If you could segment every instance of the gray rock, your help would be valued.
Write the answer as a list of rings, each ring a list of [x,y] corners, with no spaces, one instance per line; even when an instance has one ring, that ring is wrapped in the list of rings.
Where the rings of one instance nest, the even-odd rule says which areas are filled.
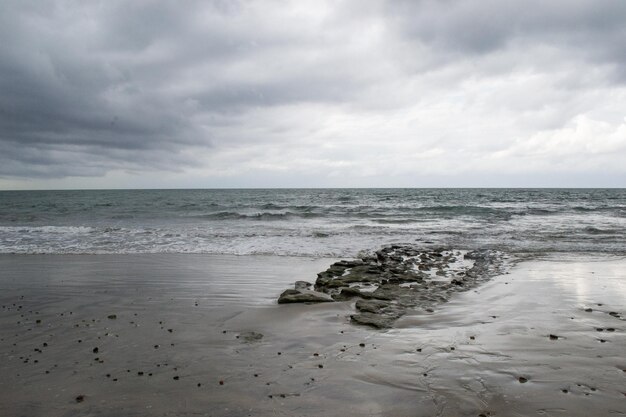
[[[350,316],[353,323],[372,327],[380,329],[390,328],[398,317],[396,316],[387,316],[371,313],[361,313],[359,314],[355,314]]]
[[[357,266],[363,265],[365,261],[361,260],[351,260],[353,261],[345,260],[341,260],[337,262],[333,265],[347,268],[351,268]]]
[[[358,300],[355,305],[355,308],[360,311],[363,312],[377,313],[378,314],[382,312],[386,308],[390,306],[389,302],[376,300]]]
[[[312,284],[306,281],[296,281],[294,287],[297,290],[307,290],[311,288],[312,286]]]
[[[455,292],[466,291],[495,276],[503,273],[506,259],[503,253],[491,250],[476,250],[465,254],[445,248],[429,249],[420,248],[410,245],[394,245],[382,248],[373,255],[364,256],[360,259],[338,261],[317,275],[314,288],[307,282],[299,281],[293,290],[287,290],[280,295],[278,303],[297,303],[343,301],[357,298],[355,305],[358,313],[351,316],[352,322],[378,328],[386,328],[391,326],[395,320],[410,311],[424,311],[440,303],[447,302]]]
[[[288,289],[283,292],[279,297],[278,302],[279,304],[294,303],[307,303],[330,302],[336,301],[328,294],[311,290],[302,290]]]
[[[333,299],[337,300],[338,301],[343,301],[351,299],[355,297],[363,297],[362,293],[359,289],[355,288],[347,287],[343,287],[338,294],[334,294],[332,295]]]
[[[260,341],[263,337],[263,334],[252,331],[247,331],[249,332],[244,332],[239,334],[239,338],[242,342],[251,343]]]

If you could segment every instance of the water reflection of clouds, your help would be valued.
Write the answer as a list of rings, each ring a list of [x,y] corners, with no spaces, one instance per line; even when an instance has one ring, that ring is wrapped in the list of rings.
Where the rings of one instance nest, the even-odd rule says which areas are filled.
[[[565,297],[572,296],[579,304],[596,303],[605,303],[616,307],[624,304],[626,297],[626,258],[608,257],[582,257],[578,255],[571,255],[564,258],[556,255],[551,259],[557,262],[544,262],[542,274],[549,275],[552,281],[563,291]]]

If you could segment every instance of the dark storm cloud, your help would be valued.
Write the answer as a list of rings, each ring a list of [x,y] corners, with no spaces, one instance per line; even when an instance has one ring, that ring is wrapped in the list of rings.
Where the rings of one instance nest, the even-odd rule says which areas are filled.
[[[626,42],[626,2],[619,0],[596,1],[592,0],[556,0],[552,1],[532,0],[431,0],[413,1],[387,2],[386,12],[397,21],[404,35],[440,49],[443,54],[485,54],[512,47],[520,47],[522,53],[527,46],[544,45],[559,49],[566,48],[569,53],[584,55],[587,59],[619,65],[626,63],[626,53],[623,47]]]
[[[237,112],[247,107],[264,106],[303,100],[333,100],[349,94],[350,79],[339,84],[328,70],[310,75],[305,83],[299,75],[287,74],[280,82],[274,77],[257,81],[254,73],[264,64],[255,62],[255,54],[283,48],[299,38],[287,39],[276,36],[270,22],[258,21],[256,27],[238,18],[243,6],[236,2],[186,2],[184,6],[174,2],[99,2],[75,3],[5,2],[0,13],[0,35],[5,41],[0,48],[0,139],[4,145],[0,174],[28,176],[29,166],[37,177],[49,166],[51,175],[82,175],[86,172],[102,173],[102,169],[90,169],[101,157],[117,149],[132,152],[130,159],[152,168],[165,164],[155,158],[169,158],[188,145],[211,147],[211,135],[193,119],[207,113]],[[230,66],[248,63],[250,72],[229,77]],[[41,153],[36,160],[28,157],[26,149]],[[68,150],[66,161],[51,152]],[[187,91],[177,91],[180,85],[192,83]],[[111,168],[118,166],[118,160],[111,159]],[[76,159],[76,152],[82,153],[82,158]]]
[[[106,1],[72,2],[60,1],[4,1],[0,7],[0,176],[22,178],[34,177],[99,176],[113,170],[154,170],[175,171],[202,164],[200,156],[219,152],[224,146],[253,141],[297,145],[296,138],[310,127],[290,130],[267,116],[259,118],[258,109],[281,108],[280,119],[306,120],[306,116],[290,112],[290,106],[306,103],[330,110],[338,106],[374,111],[401,108],[417,100],[406,87],[422,74],[432,77],[461,61],[471,61],[469,77],[488,77],[493,67],[482,62],[483,57],[500,53],[499,71],[510,71],[522,59],[538,68],[548,65],[524,54],[540,45],[553,48],[552,60],[574,66],[585,62],[589,69],[608,64],[611,76],[578,85],[574,80],[564,88],[572,90],[625,81],[626,1],[501,1],[491,0],[298,2],[226,1]],[[449,79],[442,75],[442,87],[428,81],[420,96],[426,96],[431,88],[444,88]],[[258,134],[264,131],[283,132],[282,136]],[[355,130],[353,141],[357,145],[359,133]]]
[[[5,40],[0,46],[0,139],[4,151],[0,157],[0,174],[7,176],[31,176],[100,175],[119,166],[131,168],[162,168],[168,159],[175,163],[180,147],[201,143],[208,145],[206,138],[201,139],[180,102],[152,91],[158,84],[146,85],[140,74],[133,74],[133,66],[110,54],[146,47],[157,34],[143,30],[152,26],[135,15],[137,29],[123,37],[119,24],[108,26],[109,21],[117,21],[112,15],[99,20],[98,9],[106,7],[106,3],[89,5],[30,2],[4,2],[0,14],[0,37]],[[132,18],[133,14],[120,9],[114,13],[121,21]],[[167,23],[168,10],[159,10],[162,20],[148,14],[157,23]]]

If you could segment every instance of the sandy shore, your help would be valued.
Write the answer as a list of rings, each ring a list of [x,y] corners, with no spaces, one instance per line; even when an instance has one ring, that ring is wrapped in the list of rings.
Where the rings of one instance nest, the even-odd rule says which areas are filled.
[[[378,331],[352,325],[348,318],[353,309],[349,302],[318,305],[275,305],[275,297],[295,280],[311,280],[335,260],[325,259],[183,255],[129,255],[37,256],[0,255],[0,416],[197,416],[336,416],[609,416],[626,414],[626,340],[624,336],[626,313],[626,258],[555,256],[542,260],[525,262],[473,291],[460,294],[431,313],[403,316],[392,330]]]

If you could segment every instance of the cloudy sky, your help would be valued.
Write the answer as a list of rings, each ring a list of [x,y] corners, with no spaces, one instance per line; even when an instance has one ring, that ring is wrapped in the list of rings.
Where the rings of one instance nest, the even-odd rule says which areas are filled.
[[[301,187],[564,186],[626,186],[626,0],[592,0],[238,1],[76,1],[4,0],[0,4],[0,189],[39,188]]]

